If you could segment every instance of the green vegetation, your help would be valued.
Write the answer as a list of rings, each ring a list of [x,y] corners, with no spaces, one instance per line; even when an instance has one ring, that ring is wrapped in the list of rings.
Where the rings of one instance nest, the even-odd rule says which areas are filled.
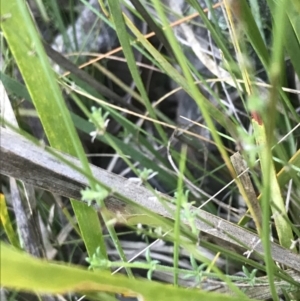
[[[222,5],[216,1],[173,1],[149,0],[65,1],[33,1],[11,0],[1,2],[1,120],[2,124],[1,161],[1,272],[0,283],[8,300],[26,300],[28,292],[41,299],[58,299],[59,293],[69,300],[83,296],[88,300],[116,300],[120,297],[134,297],[138,300],[273,300],[299,300],[300,278],[299,182],[300,154],[298,147],[300,55],[300,7],[297,1],[224,0]],[[78,21],[84,14],[87,25]],[[108,171],[96,169],[91,162]]]

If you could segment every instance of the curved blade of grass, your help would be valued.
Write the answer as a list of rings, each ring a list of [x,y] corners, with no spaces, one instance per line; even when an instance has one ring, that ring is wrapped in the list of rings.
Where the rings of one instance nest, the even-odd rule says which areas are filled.
[[[72,155],[78,156],[86,171],[90,172],[89,166],[79,139],[72,122],[60,90],[59,89],[55,77],[43,48],[41,41],[24,2],[13,0],[3,2],[1,8],[1,13],[8,17],[0,22],[4,35],[21,72],[26,85],[40,118],[47,137],[51,145],[56,148]],[[72,201],[73,208],[78,220],[79,227],[89,255],[92,257],[100,243],[102,250],[105,250],[105,246],[98,217],[95,211],[84,204]]]
[[[239,8],[240,16],[236,16],[239,20],[243,22],[243,27],[249,39],[249,40],[255,51],[259,57],[264,67],[267,69],[269,65],[269,54],[267,48],[263,39],[261,35],[261,32],[257,26],[257,25],[249,7],[249,6],[245,0],[239,0],[239,4],[240,6]]]
[[[173,51],[169,43],[160,27],[156,24],[151,16],[147,11],[143,5],[141,4],[140,0],[130,0],[130,1],[133,5],[135,8],[143,18],[147,24],[155,34],[158,39],[164,46],[167,50],[170,56],[173,56]]]
[[[269,165],[265,166],[263,162],[269,162],[269,152],[266,148],[266,138],[264,126],[253,120],[253,125],[256,137],[257,144],[259,145],[259,156],[262,166],[262,171],[263,175],[267,171],[263,169],[270,169],[270,186],[271,198],[275,206],[270,205],[272,209],[272,212],[274,217],[276,229],[279,237],[280,244],[285,248],[289,249],[293,238],[291,227],[287,221],[288,219],[283,199],[281,193],[280,188],[273,163]]]
[[[165,285],[150,281],[129,279],[121,275],[116,275],[112,276],[110,273],[103,271],[93,273],[82,268],[53,262],[49,263],[29,256],[23,252],[17,251],[9,247],[5,244],[1,243],[1,286],[8,288],[22,290],[56,294],[54,293],[83,292],[81,293],[97,292],[106,292],[128,296],[137,297],[141,300],[149,301],[154,300],[172,300],[176,301],[189,300],[200,300],[208,299],[212,301],[246,300],[250,300],[249,298],[240,296],[236,297],[207,292],[197,289],[176,288],[169,285]],[[26,278],[20,271],[26,272]]]
[[[73,43],[71,43],[70,39],[67,33],[67,29],[64,23],[60,10],[59,5],[57,2],[58,1],[50,1],[48,5],[50,5],[52,12],[52,22],[56,24],[60,33],[62,34],[63,40],[68,49],[70,49],[75,50],[73,49],[77,47],[74,47]],[[77,40],[75,39],[74,39],[75,41]]]
[[[249,1],[250,5],[250,8],[254,19],[256,23],[260,33],[264,41],[265,41],[264,30],[262,22],[262,19],[263,17],[260,11],[259,2],[258,0],[251,0]]]
[[[288,6],[287,10],[287,14],[289,18],[291,24],[297,37],[298,41],[300,41],[300,18],[299,14],[300,10],[298,1],[292,0],[292,5]]]
[[[137,88],[141,94],[142,98],[144,99],[144,103],[149,113],[152,118],[156,119],[156,115],[153,109],[144,86],[141,79],[140,73],[137,67],[135,60],[130,43],[129,37],[124,20],[119,0],[108,0],[109,7],[111,12],[117,34],[125,56],[127,61],[127,64]],[[154,123],[154,125],[164,142],[166,143],[168,139],[164,131],[160,125]]]

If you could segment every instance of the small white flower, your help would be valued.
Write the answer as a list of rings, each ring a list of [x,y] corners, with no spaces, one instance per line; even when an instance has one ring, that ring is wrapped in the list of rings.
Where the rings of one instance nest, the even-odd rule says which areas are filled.
[[[92,141],[93,143],[95,139],[99,134],[99,136],[104,135],[105,132],[107,127],[110,120],[108,119],[106,119],[104,123],[103,128],[99,129],[101,128],[95,130],[95,131],[90,132],[90,136],[92,136],[91,142]]]

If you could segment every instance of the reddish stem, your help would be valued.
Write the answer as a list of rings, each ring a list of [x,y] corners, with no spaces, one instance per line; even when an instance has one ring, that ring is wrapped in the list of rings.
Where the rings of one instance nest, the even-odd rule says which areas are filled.
[[[263,123],[262,119],[259,113],[255,111],[254,111],[250,113],[252,114],[251,115],[252,119],[253,119],[260,125],[264,124]]]

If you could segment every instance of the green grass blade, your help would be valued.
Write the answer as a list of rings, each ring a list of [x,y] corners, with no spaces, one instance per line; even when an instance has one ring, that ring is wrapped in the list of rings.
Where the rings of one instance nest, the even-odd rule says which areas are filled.
[[[135,83],[141,95],[144,100],[144,103],[151,117],[156,119],[156,115],[153,109],[144,86],[142,82],[140,74],[138,69],[136,63],[132,50],[128,33],[125,24],[119,0],[108,0],[109,5],[110,9],[113,19],[116,31],[125,56],[127,61],[127,64],[132,76]],[[154,124],[157,130],[164,142],[167,142],[167,137],[164,131],[160,125]]]
[[[261,35],[261,31],[259,29],[251,12],[248,5],[245,0],[241,0],[239,1],[240,5],[240,10],[241,14],[240,19],[243,23],[243,27],[247,35],[249,40],[255,51],[259,57],[264,67],[267,69],[269,64],[269,54],[263,38]]]
[[[290,226],[288,222],[287,223],[288,219],[283,199],[281,193],[279,184],[276,176],[275,169],[274,165],[270,163],[268,158],[270,155],[266,148],[266,139],[264,126],[259,124],[255,121],[253,121],[253,125],[256,137],[257,144],[259,145],[259,156],[262,166],[262,170],[263,176],[266,172],[270,172],[270,179],[269,183],[270,187],[270,196],[273,202],[274,202],[274,206],[270,204],[274,218],[275,222],[276,229],[279,237],[280,245],[288,249],[290,248],[291,242],[293,238],[293,234]],[[270,169],[270,171],[267,170]],[[261,197],[264,198],[264,196]]]
[[[208,298],[212,301],[232,301],[239,300],[243,301],[251,299],[244,297],[235,297],[207,292],[197,289],[176,288],[171,286],[143,280],[139,280],[129,279],[121,275],[116,275],[112,276],[109,272],[103,271],[99,271],[96,273],[74,266],[60,264],[53,262],[49,263],[29,256],[23,252],[17,251],[5,244],[1,243],[1,286],[8,288],[22,290],[53,294],[58,293],[67,293],[71,291],[84,293],[103,292],[122,294],[126,296],[134,296],[138,297],[142,300],[164,300],[168,299],[176,301],[189,300],[199,300]],[[20,271],[26,272],[26,278]]]
[[[89,172],[89,166],[79,139],[74,127],[60,90],[57,84],[56,79],[44,50],[39,36],[33,23],[27,8],[24,2],[15,0],[2,2],[2,14],[8,17],[0,23],[5,37],[11,51],[17,63],[39,116],[48,139],[51,145],[56,148],[65,152],[79,157],[85,169]],[[77,217],[82,236],[89,254],[92,256],[100,244],[105,249],[97,214],[92,208],[74,201],[72,201],[73,208]],[[81,219],[82,211],[85,211],[85,219]],[[98,228],[92,227],[88,225],[96,225],[98,221]]]

